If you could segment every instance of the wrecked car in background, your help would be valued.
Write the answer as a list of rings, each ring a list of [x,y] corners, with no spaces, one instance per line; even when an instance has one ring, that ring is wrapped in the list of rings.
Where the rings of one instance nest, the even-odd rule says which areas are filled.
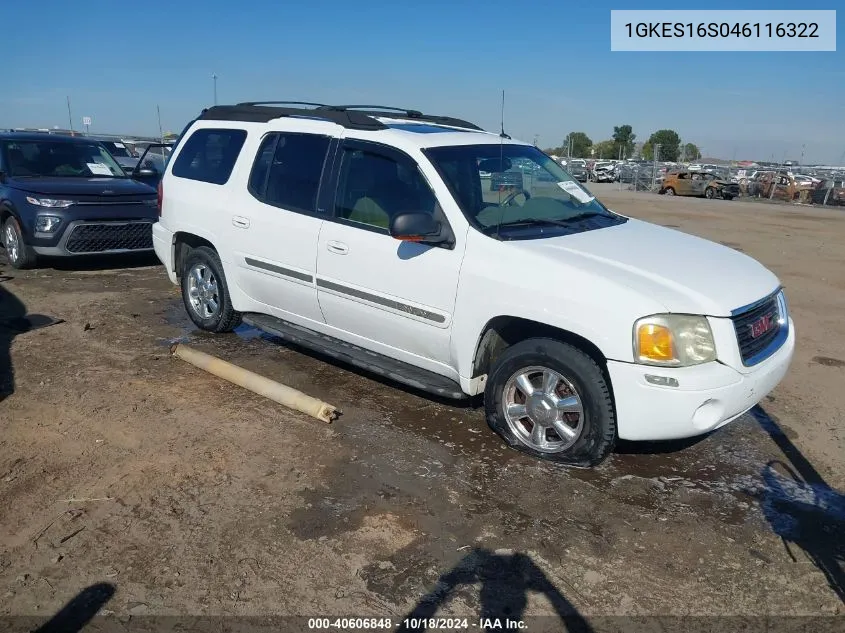
[[[588,175],[589,180],[596,182],[611,182],[615,181],[616,175],[616,164],[609,162],[596,162],[593,166]]]
[[[812,197],[812,193],[815,188],[813,184],[800,180],[796,180],[791,172],[765,172],[757,177],[757,195],[764,198],[775,199],[793,202],[809,203]]]
[[[811,193],[811,200],[813,204],[833,206],[845,206],[845,180],[836,180],[826,179],[819,182],[816,187]]]
[[[702,172],[692,172],[685,170],[672,170],[665,175],[659,193],[667,195],[696,196],[702,196],[709,199],[718,198],[729,200],[740,195],[740,188],[738,184],[719,178],[714,174]]]

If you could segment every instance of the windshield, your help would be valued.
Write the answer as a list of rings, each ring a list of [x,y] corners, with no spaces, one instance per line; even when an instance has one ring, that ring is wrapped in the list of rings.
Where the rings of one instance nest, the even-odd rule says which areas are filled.
[[[10,176],[15,177],[80,177],[84,178],[99,177],[126,178],[125,173],[110,154],[100,143],[88,142],[43,141],[11,141],[3,143],[3,149]]]
[[[114,157],[131,157],[131,155],[124,144],[119,142],[102,141],[102,143]]]
[[[436,147],[424,150],[450,189],[466,217],[476,228],[489,235],[500,234],[504,237],[533,237],[546,236],[550,226],[557,228],[552,232],[572,232],[571,228],[586,218],[597,218],[605,220],[604,226],[625,221],[624,217],[611,213],[586,189],[575,180],[551,158],[533,146],[512,144],[485,144],[477,145]]]

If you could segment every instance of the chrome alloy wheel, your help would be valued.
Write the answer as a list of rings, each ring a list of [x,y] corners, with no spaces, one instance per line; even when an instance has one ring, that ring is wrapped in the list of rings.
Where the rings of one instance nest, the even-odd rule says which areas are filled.
[[[557,453],[567,450],[579,439],[584,427],[584,416],[582,400],[571,382],[554,370],[539,365],[521,369],[512,375],[505,384],[502,401],[505,419],[511,430],[525,445],[534,450],[545,453]]]
[[[218,283],[211,269],[203,263],[197,263],[189,271],[188,289],[189,301],[192,308],[201,318],[206,319],[214,317],[220,309],[220,300],[218,292]]]
[[[17,233],[11,223],[8,223],[5,228],[5,236],[4,243],[8,259],[12,262],[17,262],[20,254],[20,246]]]

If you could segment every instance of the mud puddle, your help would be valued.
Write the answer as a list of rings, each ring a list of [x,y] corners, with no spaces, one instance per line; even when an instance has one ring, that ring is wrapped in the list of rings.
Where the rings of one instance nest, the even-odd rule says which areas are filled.
[[[728,525],[742,526],[750,517],[763,521],[759,506],[766,487],[761,474],[768,458],[765,435],[748,415],[707,437],[672,443],[621,443],[613,456],[600,467],[588,470],[570,469],[526,456],[508,447],[486,424],[480,402],[439,401],[288,344],[253,327],[242,325],[232,335],[209,335],[198,331],[189,320],[180,301],[164,311],[165,322],[180,329],[180,336],[167,342],[185,341],[338,406],[344,413],[334,427],[342,444],[357,453],[356,461],[343,464],[343,484],[355,481],[356,500],[327,505],[311,504],[323,519],[303,519],[304,525],[337,523],[338,512],[350,520],[349,506],[375,508],[391,495],[373,482],[408,479],[406,487],[414,505],[427,497],[427,486],[454,486],[467,512],[455,525],[474,515],[498,514],[504,533],[514,533],[551,521],[546,503],[540,503],[532,515],[501,493],[513,487],[512,499],[525,501],[514,481],[542,479],[552,498],[598,495],[628,507],[638,514],[666,521],[676,517],[703,513]],[[397,445],[397,433],[410,453],[403,459],[396,455],[381,455],[382,446]],[[583,529],[599,536],[602,528],[582,522]],[[364,469],[368,476],[350,476],[354,469]],[[372,440],[382,436],[381,444]]]

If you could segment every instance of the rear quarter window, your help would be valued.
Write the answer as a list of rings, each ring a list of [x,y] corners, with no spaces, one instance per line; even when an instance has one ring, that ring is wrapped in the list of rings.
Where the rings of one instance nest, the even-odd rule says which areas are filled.
[[[205,128],[197,130],[188,137],[173,164],[172,174],[177,177],[221,185],[225,184],[229,179],[234,166],[247,135],[246,130],[236,129]]]

